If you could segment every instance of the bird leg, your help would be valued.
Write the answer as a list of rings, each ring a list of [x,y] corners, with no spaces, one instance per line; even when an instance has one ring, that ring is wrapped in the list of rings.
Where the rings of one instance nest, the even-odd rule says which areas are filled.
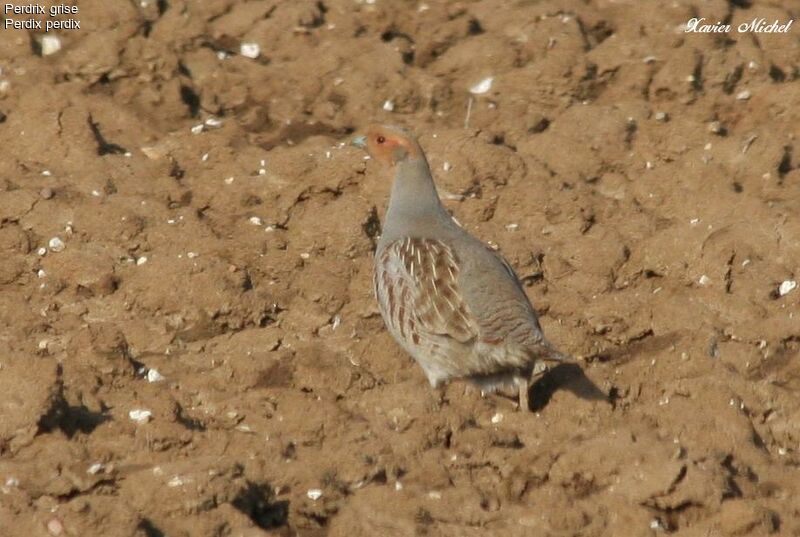
[[[515,377],[515,382],[517,385],[519,391],[518,395],[519,399],[519,405],[518,410],[524,412],[528,412],[530,409],[528,395],[530,383],[530,378],[526,375],[520,375]]]

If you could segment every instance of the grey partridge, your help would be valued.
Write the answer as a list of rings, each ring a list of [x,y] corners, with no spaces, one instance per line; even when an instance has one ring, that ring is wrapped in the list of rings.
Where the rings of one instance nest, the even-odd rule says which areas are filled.
[[[352,144],[364,148],[374,161],[382,163],[395,173],[388,209],[374,259],[374,289],[382,317],[389,332],[423,369],[431,385],[435,387],[454,379],[465,379],[476,383],[485,394],[504,388],[519,389],[520,410],[528,410],[528,394],[530,379],[535,366],[546,361],[563,361],[569,358],[559,352],[544,338],[537,316],[514,271],[505,260],[457,224],[441,203],[424,152],[414,137],[399,127],[376,125],[369,128],[365,135],[355,139]]]

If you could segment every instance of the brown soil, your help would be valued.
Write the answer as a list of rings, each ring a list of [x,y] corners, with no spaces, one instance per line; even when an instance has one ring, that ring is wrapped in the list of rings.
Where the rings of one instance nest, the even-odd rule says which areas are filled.
[[[296,1],[80,0],[81,30],[62,32],[62,50],[42,58],[27,31],[0,30],[0,167],[0,534],[11,536],[501,535],[505,536],[800,535],[800,288],[780,296],[780,283],[800,278],[800,26],[785,34],[688,35],[678,28],[694,15],[733,22],[800,18],[795,0],[638,2],[633,0],[471,1]],[[581,370],[556,368],[533,388],[534,413],[515,412],[512,401],[452,384],[441,401],[384,329],[371,293],[371,256],[390,184],[356,149],[342,144],[373,120],[404,124],[420,134],[448,206],[467,228],[496,244],[523,278],[550,340],[580,358]],[[474,97],[467,128],[468,87],[493,75],[491,91]],[[238,55],[243,41],[261,44],[257,60]],[[196,134],[190,130],[211,116],[223,122]],[[592,385],[610,395],[610,402],[590,398]],[[54,236],[66,247],[39,255]],[[149,422],[131,420],[133,410],[151,411]],[[147,382],[154,368],[165,380]]]

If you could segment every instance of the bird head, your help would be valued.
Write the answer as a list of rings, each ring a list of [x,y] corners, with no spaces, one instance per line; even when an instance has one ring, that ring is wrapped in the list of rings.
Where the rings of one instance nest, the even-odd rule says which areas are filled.
[[[423,152],[413,136],[400,127],[385,125],[373,125],[367,128],[366,134],[354,139],[351,144],[366,150],[372,158],[382,163],[392,166],[406,160],[423,158]]]

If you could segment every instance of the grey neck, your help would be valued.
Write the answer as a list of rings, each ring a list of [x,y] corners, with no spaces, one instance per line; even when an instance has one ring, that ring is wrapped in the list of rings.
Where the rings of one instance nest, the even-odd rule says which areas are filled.
[[[438,226],[446,226],[451,225],[451,217],[442,205],[431,176],[428,164],[425,159],[411,159],[401,161],[397,166],[392,188],[389,206],[386,216],[385,230],[395,230],[400,235],[407,234],[419,236],[424,236]],[[385,237],[388,239],[396,237]]]

